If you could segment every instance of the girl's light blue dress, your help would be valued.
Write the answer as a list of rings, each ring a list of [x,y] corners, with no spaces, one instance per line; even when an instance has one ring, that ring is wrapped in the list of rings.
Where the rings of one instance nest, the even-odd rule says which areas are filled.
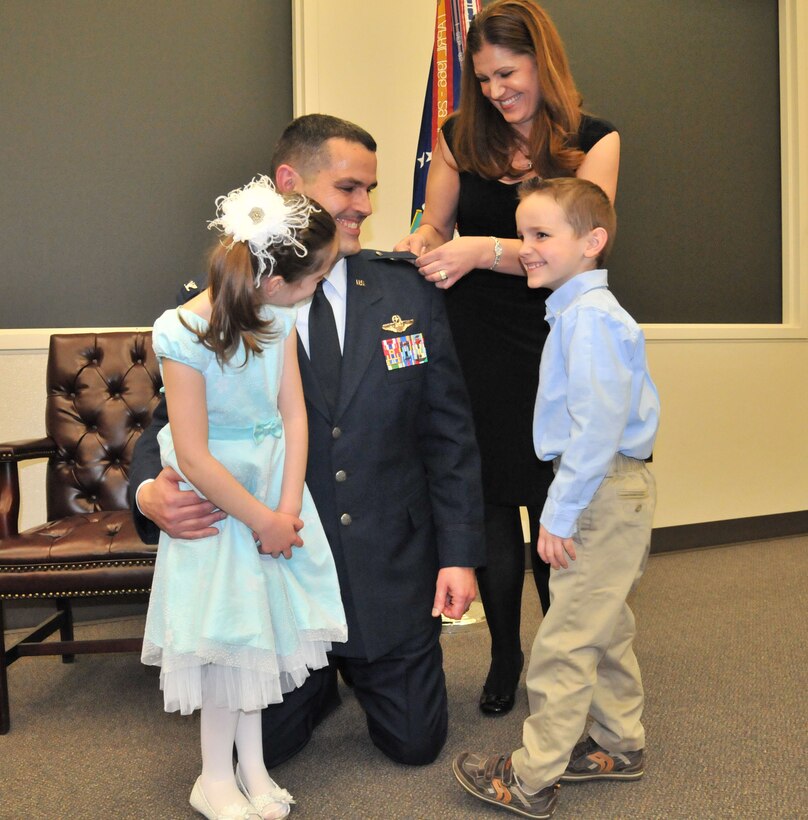
[[[300,686],[312,670],[326,665],[331,642],[346,641],[347,631],[333,558],[310,493],[305,487],[301,512],[303,548],[294,548],[291,560],[259,554],[249,527],[231,516],[218,523],[219,535],[201,540],[180,540],[161,533],[143,643],[142,662],[161,666],[161,682],[166,710],[188,714],[210,698],[219,706],[250,711],[282,700],[282,694]],[[274,510],[279,501],[285,454],[285,440],[277,402],[282,370],[284,342],[295,323],[295,309],[265,306],[263,318],[272,318],[273,339],[258,356],[251,356],[245,367],[243,350],[222,368],[216,359],[178,319],[178,310],[167,311],[154,323],[152,339],[156,356],[177,361],[199,370],[205,376],[210,451],[248,491]],[[162,462],[178,471],[170,427],[183,422],[174,418],[158,435]],[[183,317],[190,326],[205,328],[205,319],[180,308]]]

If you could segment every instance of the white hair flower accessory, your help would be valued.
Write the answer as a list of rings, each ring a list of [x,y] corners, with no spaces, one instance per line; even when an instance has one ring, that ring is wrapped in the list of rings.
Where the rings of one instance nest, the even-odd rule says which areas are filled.
[[[297,239],[297,232],[308,226],[311,213],[319,211],[307,198],[299,195],[286,198],[279,194],[268,176],[259,175],[246,185],[216,199],[217,218],[208,223],[208,229],[216,229],[231,237],[233,242],[247,242],[252,253],[259,262],[254,284],[259,287],[262,276],[268,267],[270,275],[274,270],[277,261],[271,251],[275,248],[292,246],[299,258],[307,255],[307,248]]]

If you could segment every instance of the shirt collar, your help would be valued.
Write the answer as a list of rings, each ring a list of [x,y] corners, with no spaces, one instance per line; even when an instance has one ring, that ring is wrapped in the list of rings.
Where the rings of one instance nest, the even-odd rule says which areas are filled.
[[[588,291],[608,286],[606,269],[597,269],[577,274],[552,293],[546,300],[546,317],[548,321],[562,314],[575,300]]]
[[[344,302],[346,298],[347,290],[347,259],[344,257],[336,262],[327,276],[324,281],[324,288],[327,287],[334,293]]]

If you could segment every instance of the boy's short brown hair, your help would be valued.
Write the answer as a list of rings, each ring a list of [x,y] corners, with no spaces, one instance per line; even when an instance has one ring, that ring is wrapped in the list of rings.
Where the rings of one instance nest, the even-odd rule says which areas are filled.
[[[597,184],[581,178],[569,177],[546,179],[535,177],[520,184],[518,193],[520,202],[535,194],[549,194],[562,209],[576,236],[580,237],[598,227],[604,228],[608,236],[607,241],[596,261],[599,268],[604,265],[613,244],[616,231],[616,215],[614,207],[606,194]]]

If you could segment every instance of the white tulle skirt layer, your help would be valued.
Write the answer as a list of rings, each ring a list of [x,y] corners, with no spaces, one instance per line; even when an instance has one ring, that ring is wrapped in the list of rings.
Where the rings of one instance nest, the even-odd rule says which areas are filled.
[[[163,692],[165,711],[186,715],[201,707],[204,697],[212,695],[216,706],[233,710],[253,711],[282,701],[284,694],[302,685],[312,670],[328,665],[327,653],[331,648],[331,641],[346,641],[346,630],[342,629],[304,633],[295,654],[281,656],[244,646],[224,647],[220,644],[198,649],[195,654],[173,654],[145,639],[141,659],[145,664],[161,666],[160,687]]]

